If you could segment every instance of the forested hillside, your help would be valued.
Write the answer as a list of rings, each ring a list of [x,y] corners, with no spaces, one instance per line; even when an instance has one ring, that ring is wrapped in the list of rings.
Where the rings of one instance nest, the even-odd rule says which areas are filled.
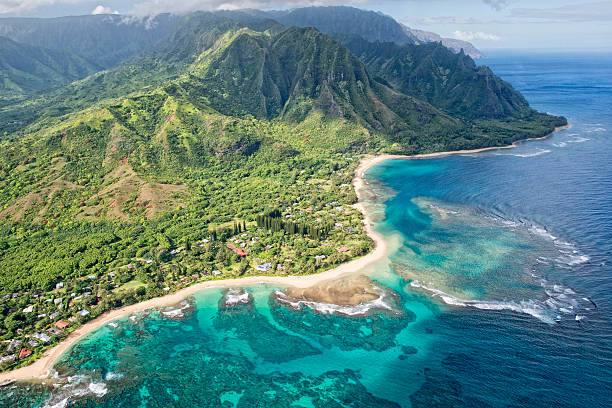
[[[154,46],[164,39],[174,28],[179,18],[166,14],[161,14],[152,19],[139,19],[116,15],[98,15],[76,16],[53,18],[0,18],[0,36],[7,37],[17,42],[47,49],[67,52],[78,55],[91,63],[103,68],[109,68]]]
[[[455,54],[439,43],[434,43],[417,46],[409,45],[401,46],[391,42],[379,43],[369,42],[358,36],[337,36],[336,38],[364,63],[370,72],[386,81],[399,91],[426,101],[451,114],[455,114],[467,119],[520,117],[531,114],[532,111],[523,96],[510,85],[499,78],[486,66],[477,66],[471,58],[463,53]]]
[[[99,67],[76,55],[65,51],[50,50],[39,47],[18,43],[4,37],[0,37],[0,104],[4,104],[33,93],[64,85],[98,71]]]

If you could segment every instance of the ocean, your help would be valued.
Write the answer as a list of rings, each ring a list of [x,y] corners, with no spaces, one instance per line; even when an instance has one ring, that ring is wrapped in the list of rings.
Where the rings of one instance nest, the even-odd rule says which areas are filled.
[[[367,207],[389,246],[389,256],[362,271],[371,280],[369,289],[381,295],[365,308],[335,308],[328,304],[290,299],[273,285],[256,285],[237,290],[210,289],[200,292],[183,305],[181,320],[154,310],[119,320],[90,334],[64,355],[55,367],[56,386],[39,383],[20,383],[0,388],[0,407],[554,407],[609,407],[612,400],[612,55],[596,54],[565,55],[496,53],[481,61],[524,94],[534,108],[567,117],[572,126],[547,139],[522,143],[517,148],[417,160],[387,160],[366,171]]]

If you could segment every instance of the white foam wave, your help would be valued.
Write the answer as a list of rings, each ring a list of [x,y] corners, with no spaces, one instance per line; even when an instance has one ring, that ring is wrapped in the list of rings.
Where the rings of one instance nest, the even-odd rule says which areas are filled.
[[[533,300],[516,302],[489,301],[471,300],[466,300],[460,299],[437,289],[425,286],[416,281],[412,281],[410,285],[415,288],[419,288],[432,293],[440,298],[447,304],[455,306],[472,307],[484,310],[493,310],[498,311],[507,310],[530,315],[548,324],[554,324],[555,320],[551,318],[546,307],[537,303]]]
[[[88,389],[94,395],[99,398],[105,395],[108,391],[107,387],[105,383],[93,383],[93,382],[89,384]]]
[[[553,146],[557,147],[562,148],[567,146],[567,143],[565,142],[561,142],[557,143],[553,143]]]
[[[185,317],[185,313],[192,308],[192,304],[186,300],[182,300],[178,306],[171,306],[164,308],[161,312],[162,316],[167,318],[174,319],[181,319]]]
[[[595,128],[586,130],[585,132],[591,133],[596,132],[603,132],[607,131],[607,129],[602,127],[597,127]]]
[[[547,239],[551,241],[556,241],[557,237],[553,235],[544,228],[540,226],[534,225],[528,228],[530,232],[543,238]]]
[[[578,253],[571,254],[564,254],[555,259],[560,263],[565,264],[569,266],[575,266],[580,265],[586,263],[590,261],[590,257],[586,255]]]
[[[541,237],[553,242],[560,254],[555,260],[559,264],[565,265],[571,267],[586,263],[586,262],[590,261],[590,257],[580,252],[574,244],[560,239],[542,227],[537,225],[531,225],[528,230],[533,234]],[[538,258],[536,261],[540,263],[545,263]]]
[[[104,378],[107,381],[115,381],[120,379],[124,377],[124,375],[120,373],[116,373],[108,371]]]
[[[538,149],[537,151],[528,153],[505,153],[507,154],[498,153],[498,155],[505,155],[526,158],[534,157],[549,153],[551,152],[551,150],[545,149]]]
[[[43,408],[67,408],[72,400],[89,396],[93,396],[97,398],[101,398],[108,392],[107,385],[103,382],[96,382],[92,381],[91,377],[83,375],[77,375],[64,378],[57,377],[57,381],[63,381],[64,385],[59,388],[57,393],[52,394],[50,398],[44,403]]]
[[[378,309],[398,312],[384,300],[387,296],[384,290],[377,287],[372,288],[379,294],[379,297],[371,301],[350,306],[348,305],[340,305],[329,303],[304,300],[293,300],[280,290],[275,291],[274,294],[279,301],[288,305],[294,309],[299,309],[301,305],[305,306],[322,314],[326,314],[330,315],[335,314],[350,316],[361,316],[367,314],[369,311]]]
[[[431,293],[450,305],[465,307],[472,307],[483,310],[497,310],[495,311],[507,310],[529,315],[549,324],[553,324],[562,318],[558,313],[559,312],[566,315],[575,313],[581,306],[578,300],[567,296],[576,292],[559,284],[552,285],[542,278],[541,283],[548,297],[545,301],[530,300],[512,301],[467,300],[461,299],[432,287],[427,286],[417,281],[411,281],[410,286],[414,288],[419,288]]]
[[[250,295],[247,291],[240,289],[229,289],[225,296],[225,302],[226,306],[234,306],[240,303],[248,303],[250,299]]]
[[[567,139],[567,143],[583,143],[590,140],[589,138],[581,137],[580,136],[576,136],[575,138],[568,140]]]

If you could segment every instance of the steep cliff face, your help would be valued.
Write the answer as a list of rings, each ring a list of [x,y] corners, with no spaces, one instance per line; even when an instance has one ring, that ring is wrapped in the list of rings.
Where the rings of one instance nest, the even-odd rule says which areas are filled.
[[[517,117],[528,115],[531,110],[526,100],[512,86],[493,74],[487,66],[477,66],[471,58],[462,52],[455,54],[439,43],[433,43],[421,45],[399,45],[392,43],[373,43],[355,36],[339,36],[339,40],[364,63],[372,75],[382,78],[397,90],[406,94],[426,101],[447,112],[458,115],[465,119],[488,118]]]
[[[458,54],[462,50],[467,55],[475,59],[484,57],[484,54],[473,45],[470,42],[456,39],[442,37],[436,33],[415,29],[402,25],[405,31],[416,37],[421,44],[436,42],[441,42],[446,47]]]

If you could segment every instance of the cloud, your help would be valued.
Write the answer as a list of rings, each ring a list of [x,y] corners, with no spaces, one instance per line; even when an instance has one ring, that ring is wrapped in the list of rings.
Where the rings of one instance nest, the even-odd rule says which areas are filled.
[[[448,25],[467,24],[465,25],[486,24],[505,24],[510,22],[502,20],[494,19],[479,19],[472,17],[458,17],[442,16],[440,17],[429,17],[409,20],[416,24],[429,25],[443,24]]]
[[[510,0],[483,0],[485,4],[487,4],[496,10],[501,10],[507,6],[509,4]]]
[[[554,8],[517,8],[510,11],[511,16],[517,18],[524,18],[543,19],[551,21],[574,22],[597,21],[612,21],[612,1],[604,1],[602,2],[596,2],[577,4]]]
[[[115,10],[114,12],[110,7],[107,7],[102,5],[98,5],[91,13],[92,15],[107,14],[119,14],[119,12]]]
[[[34,10],[42,6],[48,6],[56,4],[78,4],[84,0],[0,0],[0,14],[13,13],[18,13],[26,11]]]
[[[133,13],[139,15],[152,15],[164,12],[181,13],[198,10],[209,10],[253,8],[261,8],[265,9],[285,7],[318,6],[373,3],[373,0],[132,0],[125,3],[134,4]],[[34,10],[44,6],[79,4],[91,3],[91,0],[0,0],[0,14],[13,13],[21,13]],[[104,6],[98,6],[93,11],[105,12],[110,9]]]
[[[257,9],[266,9],[286,7],[320,6],[349,5],[373,3],[373,0],[267,0],[184,0],[180,1],[176,0],[145,0],[135,4],[131,12],[138,16],[142,16],[158,14],[164,12],[176,13],[178,14],[198,10],[212,11],[217,10],[230,10],[250,8]]]
[[[496,41],[502,39],[499,36],[492,34],[481,32],[466,32],[457,30],[453,33],[452,38],[465,41],[479,40]]]

